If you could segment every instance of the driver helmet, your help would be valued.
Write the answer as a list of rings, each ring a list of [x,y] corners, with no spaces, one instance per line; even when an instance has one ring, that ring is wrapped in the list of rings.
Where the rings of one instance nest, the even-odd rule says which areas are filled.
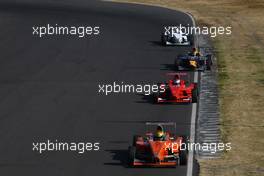
[[[164,135],[163,127],[160,125],[158,125],[156,131],[155,137],[160,138],[162,138]]]
[[[174,84],[179,85],[180,84],[180,80],[179,75],[175,75],[174,80]]]

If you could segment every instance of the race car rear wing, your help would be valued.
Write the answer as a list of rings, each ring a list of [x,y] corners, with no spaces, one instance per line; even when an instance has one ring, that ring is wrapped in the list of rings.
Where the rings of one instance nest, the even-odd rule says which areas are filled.
[[[169,126],[176,126],[176,122],[147,122],[144,124],[149,125],[156,125]]]
[[[188,82],[191,82],[191,78],[189,73],[188,75],[187,72],[169,72],[171,73],[166,73],[166,76],[171,77],[178,75],[180,78],[180,79],[184,80]]]

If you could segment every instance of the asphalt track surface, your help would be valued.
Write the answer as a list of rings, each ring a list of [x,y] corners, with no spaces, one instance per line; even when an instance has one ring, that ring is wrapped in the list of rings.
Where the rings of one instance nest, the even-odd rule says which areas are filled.
[[[189,135],[191,112],[191,105],[152,105],[145,97],[135,94],[118,94],[105,96],[98,94],[98,84],[116,82],[137,83],[156,83],[164,80],[176,55],[189,51],[191,47],[160,47],[160,33],[163,25],[192,24],[191,19],[186,14],[162,8],[105,2],[71,1],[31,1],[21,1],[15,3],[11,1],[0,1],[0,125],[0,175],[41,176],[69,176],[100,175],[127,176],[134,175],[155,176],[186,175],[187,166],[180,166],[176,168],[161,168],[157,169],[141,168],[127,168],[127,148],[131,143],[133,134],[141,134],[145,132],[144,121],[173,121],[177,123],[177,134]],[[49,37],[39,38],[32,35],[32,26],[49,24],[83,26],[95,25],[100,26],[100,35],[85,38],[71,37]],[[40,142],[48,140],[46,139],[70,142],[100,142],[100,151],[87,152],[80,154],[73,152],[48,152],[41,154],[32,151],[32,142]]]

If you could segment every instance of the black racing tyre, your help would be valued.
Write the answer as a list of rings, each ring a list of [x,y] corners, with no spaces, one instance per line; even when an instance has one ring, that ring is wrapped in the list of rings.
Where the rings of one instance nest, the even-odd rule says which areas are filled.
[[[179,157],[180,165],[186,165],[187,163],[187,150],[180,150]]]
[[[185,145],[185,147],[181,147],[182,149],[186,149],[184,150],[180,150],[179,156],[180,164],[181,165],[185,165],[187,164],[188,156],[188,146],[187,148],[189,141],[189,140],[187,136],[182,135],[181,138],[182,136],[182,143],[186,144]]]
[[[174,64],[175,70],[179,70],[180,62],[180,60],[176,58]]]
[[[166,46],[166,42],[168,41],[168,36],[163,34],[161,36],[161,41],[162,45]]]
[[[152,98],[151,102],[154,104],[158,104],[158,96],[159,94],[158,93],[154,93],[152,94]]]
[[[133,138],[133,146],[136,146],[137,139],[142,136],[138,135],[134,135]]]
[[[191,47],[193,44],[193,37],[190,35],[188,35],[187,38],[190,43]]]
[[[192,103],[197,103],[198,101],[198,88],[197,87],[193,89],[192,92]]]
[[[178,41],[179,40],[175,37],[171,37],[170,41],[173,43],[177,43]]]
[[[133,165],[136,154],[136,147],[132,146],[131,145],[128,149],[129,154],[128,158],[129,156],[128,161],[128,165],[131,166]]]
[[[206,68],[206,70],[211,70],[211,66],[209,65],[207,65]]]
[[[212,56],[210,55],[208,55],[206,61],[206,68],[207,70],[211,70],[212,64]]]
[[[182,42],[180,43],[184,43],[188,41],[187,39],[186,41],[184,37],[182,37]]]

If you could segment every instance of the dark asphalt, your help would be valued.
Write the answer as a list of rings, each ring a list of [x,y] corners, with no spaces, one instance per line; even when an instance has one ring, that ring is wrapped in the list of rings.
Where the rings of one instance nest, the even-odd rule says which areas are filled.
[[[188,51],[191,47],[163,47],[159,45],[161,29],[163,25],[192,24],[191,20],[186,14],[161,8],[105,2],[71,1],[30,1],[16,2],[0,0],[0,160],[0,176],[80,176],[94,175],[103,176],[122,176],[139,175],[150,176],[173,175],[181,176],[186,175],[186,165],[171,169],[165,168],[159,169],[137,168],[126,168],[127,148],[131,143],[133,134],[141,134],[145,132],[143,121],[176,121],[178,134],[189,135],[191,112],[191,105],[153,105],[139,95],[133,94],[121,94],[105,96],[98,94],[98,84],[109,83],[115,81],[131,83],[154,83],[163,81],[168,70],[167,64],[172,64],[176,55]],[[100,26],[101,36],[92,36],[87,38],[69,37],[45,37],[40,39],[32,35],[32,26],[45,25],[52,24],[84,26]],[[32,142],[46,141],[47,139],[71,142],[100,142],[100,151],[81,154],[74,152],[48,152],[41,154],[32,151]]]

